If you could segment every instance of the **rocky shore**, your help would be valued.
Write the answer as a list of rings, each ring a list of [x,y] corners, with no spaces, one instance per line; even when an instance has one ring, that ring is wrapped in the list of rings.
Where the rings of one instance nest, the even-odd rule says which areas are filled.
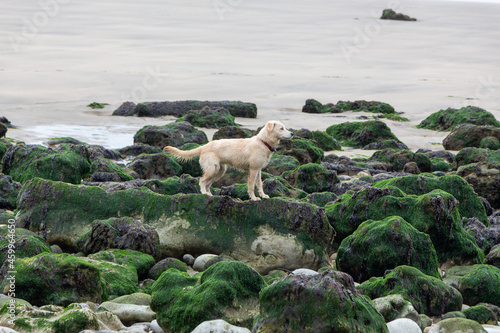
[[[0,126],[1,139],[0,218],[0,332],[346,332],[500,332],[500,124],[489,111],[475,107],[441,109],[421,122],[419,128],[451,132],[443,141],[446,151],[410,150],[386,125],[386,119],[403,122],[407,120],[388,103],[373,101],[342,101],[324,104],[308,98],[301,111],[311,114],[363,112],[357,121],[331,125],[324,131],[293,127],[294,139],[284,140],[262,173],[265,192],[272,198],[256,202],[248,200],[245,173],[231,169],[215,186],[213,198],[199,193],[198,181],[202,171],[196,161],[181,162],[160,150],[167,144],[189,150],[208,142],[207,127],[216,131],[212,139],[249,137],[256,132],[238,125],[238,117],[256,118],[256,104],[230,101],[210,102],[200,101],[125,103],[115,112],[115,116],[175,117],[179,119],[160,126],[145,126],[134,135],[134,144],[116,150],[66,137],[51,139],[45,146],[10,140],[7,126]],[[376,151],[369,157],[349,157],[342,153],[345,147]]]

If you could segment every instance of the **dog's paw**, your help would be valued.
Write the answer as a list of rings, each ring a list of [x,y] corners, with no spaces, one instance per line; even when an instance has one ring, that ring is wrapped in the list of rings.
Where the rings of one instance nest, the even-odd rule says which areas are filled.
[[[265,194],[260,196],[262,197],[260,198],[264,199],[268,199],[271,198],[267,195]]]
[[[250,199],[253,201],[259,201],[262,199],[258,197],[255,197]]]

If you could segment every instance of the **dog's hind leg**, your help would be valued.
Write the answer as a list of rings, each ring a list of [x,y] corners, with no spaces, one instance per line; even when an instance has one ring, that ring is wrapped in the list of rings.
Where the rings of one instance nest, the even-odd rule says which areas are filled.
[[[256,180],[258,173],[259,175],[259,170],[254,169],[250,169],[248,175],[248,192],[251,200],[256,201],[260,200],[260,198],[256,197],[254,192],[255,190]]]
[[[269,196],[265,194],[263,188],[263,184],[261,176],[261,170],[259,170],[256,177],[256,183],[259,194],[261,198],[268,199],[269,197]]]
[[[203,175],[200,179],[199,183],[200,185],[200,189],[202,194],[212,195],[210,189],[211,185],[217,180],[221,178],[224,174],[226,170],[226,165],[221,165],[218,158],[215,154],[205,154],[200,157],[200,164],[203,170]]]

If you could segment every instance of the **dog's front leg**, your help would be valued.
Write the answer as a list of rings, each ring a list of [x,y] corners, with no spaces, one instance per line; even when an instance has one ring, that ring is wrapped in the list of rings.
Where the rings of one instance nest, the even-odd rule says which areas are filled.
[[[261,176],[261,170],[259,170],[256,177],[257,188],[259,193],[260,197],[264,199],[269,199],[270,197],[264,193],[263,186],[263,184]]]
[[[255,189],[256,179],[259,172],[259,170],[250,169],[249,171],[248,178],[248,192],[251,200],[256,201],[260,200],[260,198],[256,197],[254,191]]]

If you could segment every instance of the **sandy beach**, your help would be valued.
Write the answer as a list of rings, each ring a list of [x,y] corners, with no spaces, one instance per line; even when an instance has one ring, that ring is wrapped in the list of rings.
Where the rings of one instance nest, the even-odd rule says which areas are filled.
[[[360,113],[314,115],[301,113],[306,98],[314,98],[323,103],[361,99],[388,102],[410,119],[409,123],[387,122],[395,134],[411,148],[443,149],[440,143],[447,134],[413,128],[426,116],[443,108],[475,105],[486,109],[500,119],[500,19],[500,3],[490,2],[353,0],[277,1],[252,0],[168,1],[62,0],[2,1],[0,25],[0,116],[6,116],[18,129],[9,129],[8,136],[30,143],[42,143],[50,137],[71,136],[89,143],[118,148],[132,144],[134,133],[145,125],[161,125],[176,119],[170,118],[111,117],[112,112],[124,101],[235,100],[255,103],[258,107],[258,119],[237,118],[237,123],[253,129],[272,119],[280,120],[292,128],[325,129],[332,124],[356,120]],[[416,18],[417,22],[384,21],[378,18],[386,7]],[[95,111],[85,106],[91,102],[110,103],[105,109]]]

